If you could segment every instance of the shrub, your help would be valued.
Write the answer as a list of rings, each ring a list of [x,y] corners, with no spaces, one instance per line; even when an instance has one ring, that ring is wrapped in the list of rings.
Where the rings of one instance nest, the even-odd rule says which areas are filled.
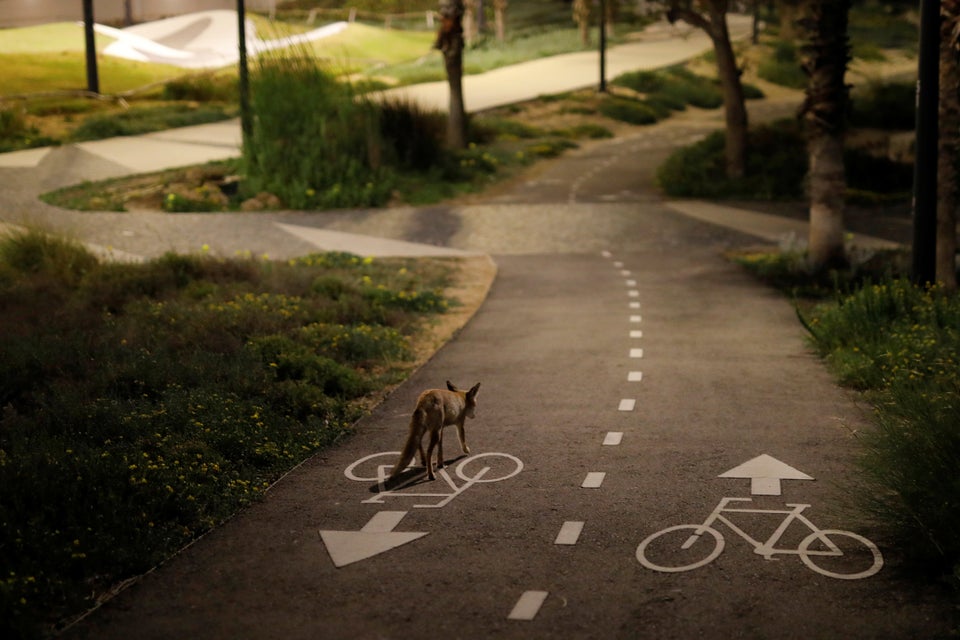
[[[379,114],[373,103],[355,95],[349,86],[339,82],[312,57],[305,55],[281,58],[261,57],[251,78],[252,108],[256,124],[244,148],[244,164],[251,192],[267,191],[276,195],[292,208],[305,209],[379,205],[387,201],[393,188],[393,172],[387,164],[389,153],[381,136]]]
[[[802,89],[808,85],[808,78],[801,68],[796,47],[792,42],[778,41],[775,46],[772,55],[762,60],[758,67],[757,72],[759,77],[775,84],[791,88]]]
[[[611,96],[602,101],[599,106],[598,111],[605,117],[635,125],[643,125],[655,123],[658,119],[657,114],[653,107],[643,102],[615,96]]]
[[[939,575],[951,573],[955,582],[960,576],[960,480],[955,472],[960,462],[960,410],[956,401],[960,388],[960,299],[935,289],[922,289],[901,278],[865,286],[834,304],[818,307],[808,323],[814,344],[844,384],[869,391],[877,410],[877,428],[864,435],[866,447],[861,464],[868,482],[863,494],[864,501],[897,540],[909,559]]]
[[[162,98],[166,100],[173,100],[207,102],[229,102],[235,100],[237,95],[237,79],[230,76],[217,76],[208,74],[185,77],[169,81],[163,86]]]
[[[915,125],[916,84],[912,82],[870,82],[863,88],[853,92],[851,97],[850,122],[852,126],[887,130],[904,131],[913,129]]]
[[[718,197],[738,197],[752,199],[787,199],[801,197],[807,168],[807,157],[804,140],[798,123],[787,120],[750,129],[748,133],[748,149],[746,175],[737,181],[726,178],[724,153],[725,135],[723,131],[714,132],[701,141],[673,152],[657,170],[657,182],[670,196],[707,198]]]

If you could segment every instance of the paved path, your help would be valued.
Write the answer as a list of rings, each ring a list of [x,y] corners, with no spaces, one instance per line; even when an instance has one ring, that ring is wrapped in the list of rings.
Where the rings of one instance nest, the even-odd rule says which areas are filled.
[[[636,165],[703,131],[703,124],[676,122],[624,140],[591,146],[544,166],[536,176],[480,204],[372,211],[201,215],[78,214],[35,205],[32,196],[59,174],[20,166],[0,170],[5,183],[20,185],[4,195],[5,220],[14,208],[104,247],[146,257],[168,249],[195,250],[205,242],[227,256],[240,249],[284,258],[321,247],[338,233],[343,243],[372,236],[456,252],[492,254],[500,270],[484,305],[462,332],[358,425],[356,437],[307,461],[276,485],[263,501],[208,535],[69,630],[68,638],[607,638],[920,638],[944,635],[951,629],[950,606],[898,576],[898,555],[849,503],[859,445],[852,433],[868,424],[855,397],[839,389],[806,347],[791,305],[723,259],[722,253],[780,232],[776,216],[756,216],[710,207],[661,203]],[[418,392],[449,379],[465,386],[482,380],[478,417],[466,427],[474,456],[458,460],[455,438],[448,438],[446,477],[426,484],[413,472],[408,484],[392,492],[377,491],[380,465],[392,465]],[[64,171],[111,171],[113,165],[82,148],[52,159]],[[706,521],[717,516],[686,551],[680,547],[694,530],[671,528]],[[775,550],[757,554],[749,540],[780,535]],[[820,556],[833,543],[847,552],[842,559]],[[752,459],[760,470],[737,471]]]

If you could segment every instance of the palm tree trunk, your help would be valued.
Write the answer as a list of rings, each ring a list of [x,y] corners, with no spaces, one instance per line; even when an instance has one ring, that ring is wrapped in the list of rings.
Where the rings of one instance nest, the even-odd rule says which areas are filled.
[[[807,43],[803,49],[803,67],[809,78],[806,98],[801,111],[805,125],[810,163],[809,176],[810,220],[808,261],[814,271],[846,265],[844,242],[844,198],[846,187],[843,159],[845,114],[848,94],[844,79],[849,53],[847,34],[848,15],[851,0],[810,0],[803,25]]]
[[[447,142],[452,149],[464,149],[467,143],[467,128],[465,108],[462,86],[464,42],[462,24],[464,9],[463,0],[441,0],[440,4],[441,26],[434,46],[443,53],[449,88],[449,110],[447,132]]]
[[[944,0],[941,5],[940,63],[938,178],[936,269],[936,279],[949,291],[957,290],[956,263],[957,240],[956,211],[958,202],[957,187],[958,174],[956,157],[960,146],[960,67],[958,63],[957,36],[960,29],[960,0]]]

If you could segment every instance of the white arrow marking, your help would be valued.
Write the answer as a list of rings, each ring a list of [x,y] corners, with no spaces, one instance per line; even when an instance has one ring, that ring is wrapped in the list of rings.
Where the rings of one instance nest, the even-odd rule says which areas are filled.
[[[722,478],[749,478],[751,482],[751,495],[781,495],[781,480],[813,480],[814,478],[766,454],[762,454],[718,476]]]
[[[358,531],[341,531],[321,530],[320,535],[335,566],[339,568],[369,558],[425,536],[429,532],[397,532],[393,531],[407,513],[406,511],[381,511],[374,515],[367,524]]]

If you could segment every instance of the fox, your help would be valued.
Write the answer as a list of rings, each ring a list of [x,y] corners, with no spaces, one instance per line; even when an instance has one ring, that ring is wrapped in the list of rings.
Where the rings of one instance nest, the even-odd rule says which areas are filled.
[[[467,391],[459,389],[449,381],[446,381],[447,389],[429,389],[420,394],[409,424],[409,434],[398,461],[390,473],[388,480],[392,480],[405,469],[413,459],[418,450],[421,462],[426,469],[429,480],[435,480],[432,458],[434,446],[437,448],[437,468],[443,468],[444,462],[442,446],[443,428],[455,424],[462,452],[469,455],[469,448],[466,442],[464,425],[467,418],[475,418],[479,390],[481,386],[479,382]],[[423,438],[427,431],[431,435],[426,453],[423,447]]]

